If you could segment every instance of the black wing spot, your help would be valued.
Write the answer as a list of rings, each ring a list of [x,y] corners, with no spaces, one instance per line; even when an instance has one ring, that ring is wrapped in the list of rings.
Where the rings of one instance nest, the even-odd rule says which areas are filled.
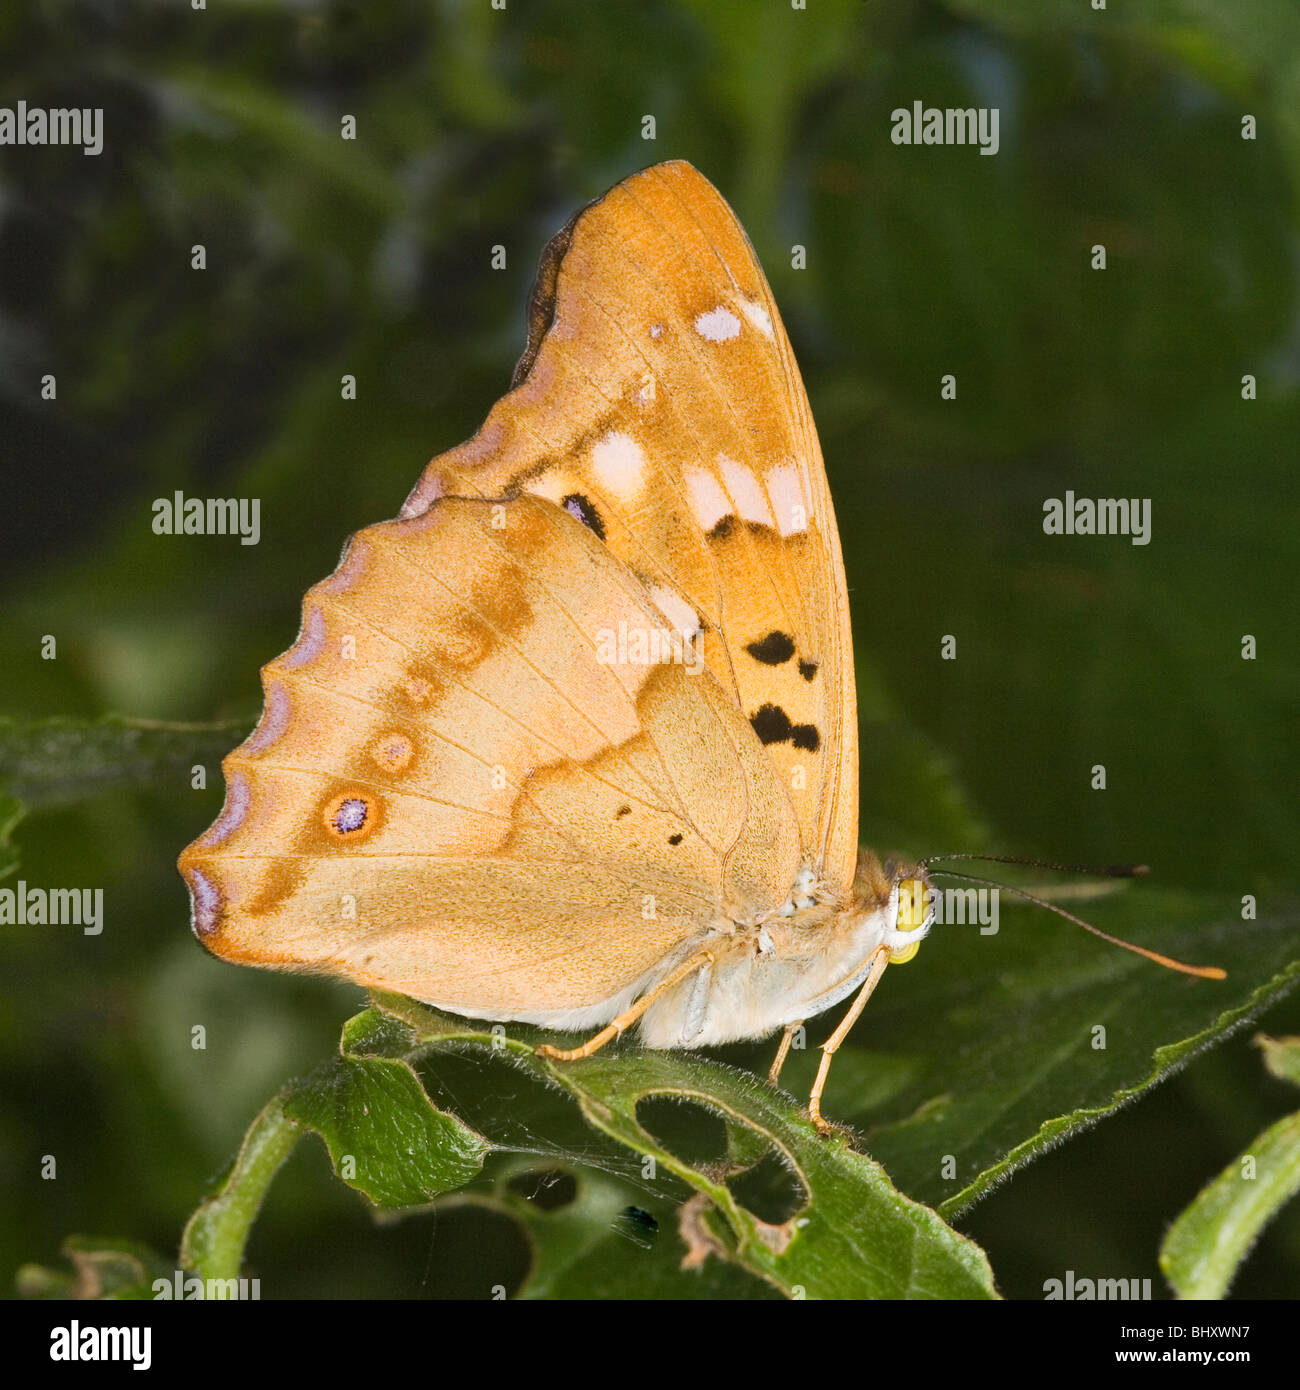
[[[785,663],[794,655],[795,649],[794,641],[789,635],[778,630],[774,630],[758,641],[747,644],[745,650],[756,660],[766,665],[775,666]]]
[[[793,727],[791,740],[794,747],[813,752],[818,750],[820,743],[819,731],[815,725],[807,724],[801,724]]]
[[[789,718],[782,708],[771,704],[765,704],[755,714],[751,715],[750,722],[764,745],[789,740],[792,728]]]
[[[616,813],[616,818],[621,818],[631,813],[631,809],[630,806],[625,804],[619,807]]]
[[[603,541],[607,538],[604,524],[597,510],[590,500],[581,494],[571,493],[564,497],[562,504],[565,509]]]
[[[722,517],[707,533],[708,539],[715,540],[723,539],[729,536],[735,528],[736,519],[734,515],[729,514]]]
[[[798,667],[800,675],[807,681],[811,681],[816,674],[819,668],[817,662],[808,660],[800,660]]]
[[[793,725],[784,710],[778,706],[766,704],[750,717],[750,721],[762,743],[766,745],[773,743],[790,741],[794,747],[816,752],[820,745],[820,735],[815,725],[807,724]]]
[[[668,837],[668,844],[676,846],[682,842],[683,836],[681,833],[674,833]]]

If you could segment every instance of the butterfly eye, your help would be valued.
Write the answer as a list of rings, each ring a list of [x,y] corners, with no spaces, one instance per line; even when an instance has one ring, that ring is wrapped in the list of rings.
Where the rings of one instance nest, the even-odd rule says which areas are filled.
[[[905,879],[900,882],[899,889],[897,929],[901,931],[912,931],[925,924],[927,887],[921,879]]]
[[[898,910],[895,931],[899,934],[916,934],[916,939],[889,953],[890,964],[901,964],[909,962],[916,954],[929,924],[929,918],[927,901],[928,887],[922,879],[913,878],[901,880],[898,886]]]

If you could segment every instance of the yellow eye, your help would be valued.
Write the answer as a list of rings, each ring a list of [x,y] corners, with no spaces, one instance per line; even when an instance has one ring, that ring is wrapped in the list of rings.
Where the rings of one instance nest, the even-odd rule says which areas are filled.
[[[921,879],[907,879],[901,881],[899,885],[897,931],[911,931],[919,928],[924,924],[926,916],[926,885]]]
[[[925,881],[919,878],[900,879],[898,887],[896,931],[903,934],[922,931],[925,927],[928,913],[928,889]],[[890,953],[889,960],[891,964],[903,964],[911,960],[919,949],[921,937],[916,940]]]

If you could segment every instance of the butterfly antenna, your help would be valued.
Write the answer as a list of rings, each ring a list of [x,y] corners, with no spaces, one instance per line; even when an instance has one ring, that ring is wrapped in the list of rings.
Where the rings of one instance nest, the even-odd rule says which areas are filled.
[[[1226,972],[1218,967],[1190,965],[1114,936],[1058,906],[1026,890],[983,877],[939,869],[935,869],[933,875],[993,886],[1053,912],[1105,941],[1142,956],[1156,963],[1176,971],[1206,979],[1226,979]],[[1023,863],[1034,862],[975,855],[962,856],[952,855],[940,858],[988,858],[1000,862]],[[1111,876],[1129,876],[1114,870],[1077,870],[1077,871],[1107,874]],[[1117,866],[1119,870],[1137,868],[1145,872],[1145,866]]]
[[[932,854],[919,862],[922,868],[927,868],[932,863],[940,861],[973,860],[1039,868],[1099,877],[1130,877],[1145,876],[1151,872],[1146,864],[1124,864],[1104,866],[1089,866],[1067,865],[1044,860],[1030,858],[972,853]]]

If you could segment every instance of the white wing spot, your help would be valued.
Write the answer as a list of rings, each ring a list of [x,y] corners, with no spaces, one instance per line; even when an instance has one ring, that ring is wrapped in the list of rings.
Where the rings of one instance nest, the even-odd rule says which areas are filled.
[[[642,490],[646,458],[640,444],[628,434],[618,431],[612,431],[595,444],[592,451],[592,463],[597,477],[603,488],[624,502],[638,498]]]
[[[655,323],[650,326],[649,333],[652,339],[656,339],[660,338],[663,332],[663,325],[659,323]]]
[[[741,299],[741,308],[745,315],[753,325],[769,339],[775,337],[771,318],[762,304],[757,301],[746,299]]]
[[[688,637],[692,636],[701,628],[700,620],[698,615],[688,602],[672,589],[665,586],[655,585],[649,591],[652,600],[674,629]]]
[[[697,523],[706,534],[722,519],[732,514],[731,503],[716,477],[705,468],[689,467],[683,470],[689,493],[691,506]]]
[[[741,330],[741,324],[734,314],[724,307],[720,306],[712,310],[702,313],[695,318],[694,325],[697,332],[708,341],[717,342],[728,340],[738,336]]]
[[[738,514],[743,520],[767,526],[773,526],[774,520],[768,508],[767,501],[756,477],[749,469],[721,453],[718,458],[726,488],[734,500]]]
[[[766,476],[766,487],[776,513],[778,529],[782,536],[805,532],[808,526],[808,509],[798,471],[793,464],[781,464],[770,469]]]

